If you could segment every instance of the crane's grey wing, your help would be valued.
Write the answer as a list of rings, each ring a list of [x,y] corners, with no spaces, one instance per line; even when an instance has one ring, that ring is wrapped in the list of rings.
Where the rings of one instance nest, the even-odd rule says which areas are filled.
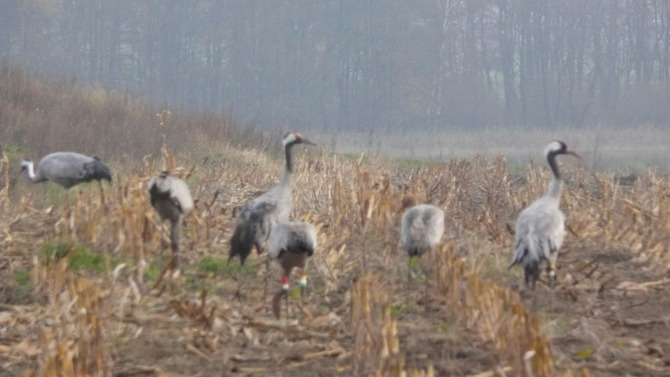
[[[439,242],[444,232],[444,212],[440,209],[431,205],[418,205],[411,208],[404,213],[401,222],[401,242],[410,255],[419,255],[429,250]]]
[[[428,206],[422,217],[422,220],[425,225],[427,239],[430,245],[432,246],[438,243],[442,237],[444,232],[444,212],[440,209],[434,206]]]
[[[237,225],[230,241],[229,260],[236,256],[240,255],[240,259],[242,266],[251,252],[255,239],[255,235],[251,225],[248,220],[240,220]]]
[[[194,205],[191,193],[187,185],[183,180],[173,177],[168,177],[170,182],[170,195],[171,199],[179,209],[182,214],[185,215],[189,213],[193,209]]]
[[[286,249],[290,252],[299,253],[305,253],[309,256],[313,255],[317,246],[316,231],[312,225],[307,223],[298,223],[299,226],[293,227],[289,233],[286,245]]]
[[[559,209],[551,206],[531,206],[522,212],[517,221],[516,227],[515,246],[515,252],[510,266],[529,260],[540,260],[545,259],[554,263],[557,256],[557,252],[562,244],[565,234],[564,215]]]
[[[83,181],[86,173],[84,169],[84,165],[93,159],[80,154],[69,152],[56,152],[43,157],[38,164],[37,169],[41,175],[45,177],[49,180],[59,184],[67,188],[69,188]]]
[[[249,254],[254,244],[262,245],[269,235],[273,224],[269,214],[277,207],[273,203],[263,202],[251,207],[252,202],[247,205],[238,218],[236,228],[230,241],[229,259],[232,259],[236,254],[240,256],[242,265]],[[259,254],[262,250],[258,249]]]
[[[312,257],[317,247],[317,243],[316,230],[311,224],[303,222],[290,222],[288,223],[280,223],[273,227],[268,240],[268,246],[270,257],[276,259],[281,257],[284,252],[288,252],[298,254],[305,254]]]

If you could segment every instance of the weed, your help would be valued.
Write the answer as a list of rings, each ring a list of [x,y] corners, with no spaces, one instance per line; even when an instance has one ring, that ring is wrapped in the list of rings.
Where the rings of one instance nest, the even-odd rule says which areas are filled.
[[[225,259],[210,255],[205,255],[197,264],[197,269],[208,274],[215,275],[225,275],[229,274],[235,270],[239,270],[238,264],[233,263],[229,263]]]
[[[448,323],[437,323],[433,325],[433,327],[434,329],[442,332],[446,332],[450,330],[452,326]]]
[[[72,243],[66,241],[60,240],[50,241],[44,243],[40,250],[40,255],[45,265],[49,266],[65,257],[69,254],[73,247]]]
[[[102,255],[86,246],[81,244],[76,244],[70,241],[62,240],[49,241],[44,244],[40,250],[40,254],[45,265],[49,266],[64,258],[68,258],[68,269],[75,271],[85,271],[103,272],[105,269],[105,261]],[[118,264],[114,260],[113,265]]]

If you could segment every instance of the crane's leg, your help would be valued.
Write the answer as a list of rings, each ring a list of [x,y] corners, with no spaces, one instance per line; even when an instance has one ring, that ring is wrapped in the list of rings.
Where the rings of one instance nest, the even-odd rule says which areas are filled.
[[[411,293],[412,283],[412,268],[417,265],[417,260],[416,255],[412,255],[409,257],[408,264],[407,282],[406,287],[406,293],[408,298]]]
[[[241,273],[242,263],[240,267],[236,274],[237,286],[234,296],[235,299],[240,299],[241,295],[241,281],[240,281],[242,273],[241,275]],[[232,258],[232,256],[230,256],[227,263],[229,265]]]
[[[282,287],[274,296],[272,302],[272,309],[275,316],[275,318],[280,319],[281,313],[281,306],[282,296],[287,296],[287,291],[285,291]]]
[[[304,269],[303,271],[303,274],[300,279],[299,283],[300,289],[300,299],[301,305],[304,303],[304,299],[303,299],[305,292],[306,294],[307,281],[307,277],[304,273]]]
[[[525,279],[526,287],[531,289],[532,293],[532,307],[533,311],[536,311],[537,304],[536,295],[536,282],[537,276],[534,274],[530,273],[527,271],[525,271]]]
[[[268,286],[269,275],[270,263],[270,259],[269,255],[266,255],[266,259],[265,266],[266,267],[265,272],[265,279],[264,288],[263,301],[265,302],[267,296]]]
[[[171,230],[170,234],[172,257],[170,263],[170,269],[179,269],[179,250],[180,236],[181,220],[171,222]]]
[[[554,290],[556,277],[555,274],[555,264],[551,262],[547,265],[549,283],[550,295],[550,308],[552,315],[554,311]]]
[[[281,288],[284,293],[283,294],[285,298],[285,303],[286,317],[288,320],[289,316],[289,285],[289,280],[290,272],[291,272],[289,269],[288,273],[284,273],[282,276],[282,286]]]
[[[290,318],[289,317],[289,297],[288,290],[286,290],[284,295],[285,297],[285,301],[286,319]]]
[[[98,180],[100,194],[101,204],[104,205],[105,203],[104,191],[103,188],[102,181]]]

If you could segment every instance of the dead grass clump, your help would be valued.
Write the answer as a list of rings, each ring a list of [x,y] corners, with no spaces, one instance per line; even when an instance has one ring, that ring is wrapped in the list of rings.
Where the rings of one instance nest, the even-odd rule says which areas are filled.
[[[48,304],[42,318],[39,334],[39,344],[42,349],[36,367],[26,375],[32,376],[111,376],[112,361],[109,353],[106,311],[104,307],[105,297],[103,290],[90,280],[66,271],[67,257],[46,268],[44,284],[48,293]]]
[[[354,376],[407,376],[404,357],[400,350],[397,328],[397,320],[391,316],[390,303],[392,293],[388,289],[384,289],[381,280],[373,273],[365,271],[351,289],[351,318],[354,337]],[[410,376],[433,376],[433,371],[430,367],[425,371],[411,371]]]
[[[466,328],[474,330],[482,341],[493,343],[501,362],[506,362],[511,365],[516,375],[532,376],[536,375],[550,376],[555,374],[554,363],[548,339],[542,332],[540,320],[528,311],[517,294],[496,284],[484,281],[475,273],[465,266],[455,253],[452,244],[446,244],[439,250],[436,269],[437,289],[448,298],[447,303],[452,314],[461,321],[465,322]]]

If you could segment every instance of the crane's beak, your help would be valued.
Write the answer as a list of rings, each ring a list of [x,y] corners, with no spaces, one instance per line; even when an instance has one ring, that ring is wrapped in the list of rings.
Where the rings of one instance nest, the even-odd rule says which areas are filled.
[[[317,146],[319,145],[307,139],[303,138],[302,141],[302,143],[312,145]]]
[[[565,154],[568,154],[574,156],[578,158],[582,158],[582,156],[578,153],[574,151],[570,150],[566,151]]]

